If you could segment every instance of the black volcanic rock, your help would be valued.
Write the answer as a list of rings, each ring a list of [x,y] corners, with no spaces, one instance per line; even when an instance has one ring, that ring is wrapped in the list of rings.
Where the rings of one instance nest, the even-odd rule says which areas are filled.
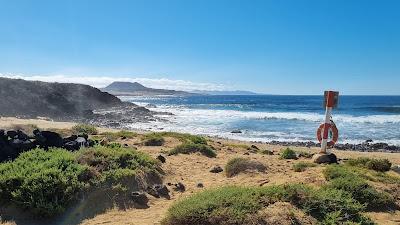
[[[33,118],[38,116],[47,117],[58,119],[58,118],[83,117],[91,116],[91,112],[97,109],[121,106],[125,104],[118,98],[110,94],[88,85],[65,83],[51,83],[36,81],[29,81],[18,79],[0,78],[0,116],[14,116],[29,117]]]
[[[139,83],[135,82],[114,82],[112,83],[106,87],[100,90],[108,92],[114,95],[123,95],[142,96],[151,95],[149,96],[158,95],[168,95],[179,96],[196,95],[194,94],[182,91],[169,90],[165,89],[158,89],[150,88],[146,87]]]

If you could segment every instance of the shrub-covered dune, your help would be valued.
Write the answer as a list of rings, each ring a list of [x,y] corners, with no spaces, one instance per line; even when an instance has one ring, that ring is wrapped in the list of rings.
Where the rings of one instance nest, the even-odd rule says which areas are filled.
[[[277,224],[356,224],[367,225],[375,223],[365,215],[366,212],[375,211],[389,211],[397,208],[395,199],[400,197],[397,193],[392,193],[375,188],[369,181],[378,181],[399,186],[400,178],[374,170],[382,171],[382,167],[388,164],[386,160],[373,161],[375,166],[366,168],[354,162],[365,161],[372,161],[366,159],[354,159],[343,165],[329,165],[322,171],[327,183],[317,188],[301,184],[272,185],[265,187],[252,187],[230,186],[207,190],[191,196],[177,202],[170,207],[162,223],[164,225],[212,225],[216,224],[233,225],[245,224],[250,225]],[[281,211],[277,214],[276,210]],[[381,179],[383,177],[388,179]]]
[[[161,170],[158,162],[146,154],[130,148],[96,146],[92,148],[84,148],[77,152],[70,152],[63,149],[52,149],[48,151],[38,149],[23,153],[13,161],[0,164],[0,200],[3,206],[8,205],[15,205],[23,210],[27,210],[37,215],[49,217],[64,212],[67,208],[84,199],[90,199],[91,193],[107,192],[108,198],[100,199],[103,205],[107,205],[106,201],[125,201],[129,202],[129,198],[123,198],[133,191],[141,190],[147,185],[161,182]]]

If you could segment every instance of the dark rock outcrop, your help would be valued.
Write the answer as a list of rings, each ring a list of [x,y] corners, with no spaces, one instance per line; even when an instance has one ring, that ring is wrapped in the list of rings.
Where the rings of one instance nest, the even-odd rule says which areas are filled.
[[[219,173],[223,171],[223,169],[219,166],[215,166],[211,168],[210,171],[212,173]]]
[[[63,139],[60,134],[50,131],[41,131],[37,129],[33,131],[33,137],[30,137],[26,134],[20,130],[12,130],[5,132],[4,130],[0,130],[0,162],[11,160],[15,159],[20,154],[38,147],[42,148],[46,150],[51,147],[65,148],[70,151],[74,151],[78,150],[82,147],[89,147],[94,145],[94,141],[88,139],[87,135],[82,135],[78,136],[74,135]]]
[[[40,116],[58,119],[73,118],[80,117],[84,118],[92,115],[92,111],[98,109],[120,106],[125,104],[118,98],[110,94],[88,85],[67,83],[52,83],[36,81],[29,81],[18,79],[0,78],[0,116],[17,116],[31,118]]]
[[[347,143],[341,144],[335,144],[334,148],[339,150],[343,150],[369,152],[400,152],[400,146],[392,145],[387,144],[389,143],[371,143],[370,140],[366,140],[368,141],[362,143],[356,144],[351,144]],[[287,141],[273,141],[269,142],[265,142],[268,144],[275,145],[287,146],[306,147],[320,147],[319,143],[308,141],[310,142],[303,142],[297,141],[293,142]]]
[[[161,163],[165,163],[166,162],[166,158],[162,155],[158,155],[157,158]]]

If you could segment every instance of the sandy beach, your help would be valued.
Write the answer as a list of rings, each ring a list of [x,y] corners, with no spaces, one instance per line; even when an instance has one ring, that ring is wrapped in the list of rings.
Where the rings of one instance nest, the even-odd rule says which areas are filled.
[[[283,160],[279,158],[279,152],[286,147],[282,146],[213,138],[208,138],[209,143],[217,151],[217,157],[211,159],[199,154],[167,156],[162,168],[165,172],[164,183],[173,183],[182,182],[186,188],[185,193],[171,191],[171,200],[150,197],[149,208],[145,209],[131,209],[123,210],[113,209],[85,220],[80,223],[85,225],[104,224],[144,224],[159,224],[171,203],[205,189],[229,185],[252,186],[264,186],[276,184],[295,183],[302,183],[316,186],[320,186],[326,182],[322,174],[325,165],[309,168],[303,172],[294,172],[292,168],[293,164],[302,161],[310,163],[311,159],[301,158],[297,160]],[[223,167],[228,161],[235,157],[247,158],[261,162],[267,166],[266,172],[246,172],[230,178],[226,177],[224,173],[209,173],[211,167],[218,166]],[[40,119],[21,119],[8,117],[0,119],[1,128],[11,128],[17,125],[26,125],[33,124],[42,129],[70,129],[75,123],[61,122],[56,122]],[[155,157],[180,144],[179,140],[168,136],[164,145],[159,147],[144,146],[140,144],[140,136],[130,139],[118,140],[119,143],[134,147]],[[390,160],[395,165],[400,165],[400,153],[364,152],[340,151],[334,151],[340,160],[359,157],[385,158]],[[379,224],[400,224],[400,211],[395,211],[391,213],[381,212],[371,212],[367,214]],[[247,147],[254,145],[260,149],[266,149],[272,151],[274,155],[265,155],[249,151]],[[291,146],[292,150],[313,153],[319,152],[318,148],[297,147]],[[20,224],[36,224],[22,219]],[[99,128],[100,132],[118,130]],[[390,172],[393,176],[398,176],[394,172]],[[4,224],[13,224],[13,220]],[[199,187],[200,182],[204,187]]]

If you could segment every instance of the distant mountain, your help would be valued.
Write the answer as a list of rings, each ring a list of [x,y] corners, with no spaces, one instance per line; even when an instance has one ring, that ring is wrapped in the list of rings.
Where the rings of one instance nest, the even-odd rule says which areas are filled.
[[[119,96],[123,95],[134,96],[155,96],[159,95],[180,96],[195,95],[195,94],[187,92],[163,89],[158,89],[150,88],[146,87],[141,84],[137,82],[119,82],[117,81],[112,83],[106,87],[101,89],[102,90],[114,95],[119,95]]]
[[[88,85],[67,83],[51,83],[36,81],[29,81],[18,79],[0,78],[0,116],[18,116],[34,118],[38,116],[54,118],[75,118],[90,115],[92,110],[111,107],[121,106],[126,105],[120,99],[108,93],[103,92],[98,89]]]
[[[194,93],[206,95],[258,95],[258,93],[256,93],[249,91],[242,91],[238,90],[234,91],[211,91],[197,90],[192,92]]]

